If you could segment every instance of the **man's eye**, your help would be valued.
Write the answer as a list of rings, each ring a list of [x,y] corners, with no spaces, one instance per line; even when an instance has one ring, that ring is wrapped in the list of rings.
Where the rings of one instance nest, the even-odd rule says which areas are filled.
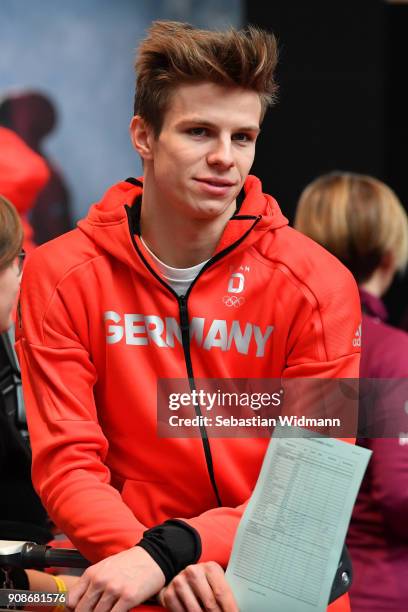
[[[241,142],[249,142],[253,140],[251,136],[249,134],[243,133],[237,133],[232,136],[232,139]]]
[[[197,137],[204,136],[207,134],[207,130],[204,128],[196,127],[194,128],[190,128],[188,131],[189,134]]]

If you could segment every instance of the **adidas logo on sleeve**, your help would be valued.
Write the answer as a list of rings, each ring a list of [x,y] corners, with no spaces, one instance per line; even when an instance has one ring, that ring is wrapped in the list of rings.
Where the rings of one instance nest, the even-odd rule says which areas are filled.
[[[360,324],[357,329],[354,335],[353,342],[352,340],[353,347],[361,347],[362,325]]]

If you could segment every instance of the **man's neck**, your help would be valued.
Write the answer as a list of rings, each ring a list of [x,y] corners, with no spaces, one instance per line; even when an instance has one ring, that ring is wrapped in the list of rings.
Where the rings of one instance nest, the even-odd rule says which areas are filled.
[[[211,219],[191,219],[182,214],[178,214],[172,209],[167,209],[163,204],[159,205],[157,199],[160,195],[154,196],[144,189],[141,213],[141,234],[145,242],[152,252],[164,263],[175,268],[188,268],[196,265],[211,258],[214,253],[226,225],[235,210],[235,201],[221,216]]]

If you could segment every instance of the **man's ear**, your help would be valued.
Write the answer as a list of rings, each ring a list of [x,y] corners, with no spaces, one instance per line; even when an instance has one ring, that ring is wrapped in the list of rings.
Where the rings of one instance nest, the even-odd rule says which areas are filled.
[[[151,160],[153,157],[152,144],[153,146],[154,137],[153,130],[140,115],[135,115],[132,119],[129,127],[132,144],[143,160]]]

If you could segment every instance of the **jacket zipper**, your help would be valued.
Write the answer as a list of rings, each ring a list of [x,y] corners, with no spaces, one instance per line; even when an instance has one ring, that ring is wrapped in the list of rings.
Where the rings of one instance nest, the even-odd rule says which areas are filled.
[[[180,325],[182,337],[182,343],[189,383],[191,391],[195,390],[195,384],[190,349],[190,330],[188,314],[187,301],[186,296],[182,295],[178,297],[180,316]],[[220,507],[223,505],[221,499],[215,477],[213,462],[210,444],[205,426],[201,424],[203,419],[199,417],[199,428],[205,456],[208,474],[210,479],[217,502]],[[196,415],[202,417],[201,406],[197,402],[194,406]]]
[[[134,229],[132,226],[131,211],[131,207],[125,205],[131,239],[135,249],[144,264],[150,272],[165,288],[171,292],[178,302],[180,318],[180,327],[182,338],[182,345],[190,389],[195,390],[194,374],[192,364],[190,348],[190,327],[188,313],[188,297],[193,287],[197,281],[209,267],[227,255],[238,246],[245,239],[258,223],[262,217],[261,215],[254,217],[245,216],[246,219],[253,218],[254,222],[248,230],[234,243],[219,253],[208,261],[193,281],[185,294],[180,296],[159,276],[144,257],[137,244],[134,238]],[[212,455],[208,435],[204,425],[199,425],[200,432],[208,473],[218,505],[222,508],[223,504],[218,489],[215,477]],[[202,417],[201,408],[197,403],[195,410],[197,416]],[[203,419],[199,418],[199,422],[202,423]]]

